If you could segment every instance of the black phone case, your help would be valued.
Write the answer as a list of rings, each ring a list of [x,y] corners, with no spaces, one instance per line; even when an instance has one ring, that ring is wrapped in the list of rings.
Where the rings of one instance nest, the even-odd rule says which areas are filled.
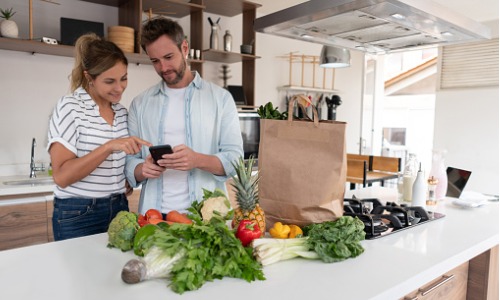
[[[173,150],[171,146],[167,144],[163,145],[151,146],[149,149],[153,159],[154,160],[156,164],[158,160],[161,159],[163,154],[172,154],[173,152]]]

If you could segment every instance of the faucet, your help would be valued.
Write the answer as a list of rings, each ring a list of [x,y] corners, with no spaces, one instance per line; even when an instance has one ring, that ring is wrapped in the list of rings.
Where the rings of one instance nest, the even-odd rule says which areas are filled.
[[[35,160],[34,149],[36,145],[36,139],[34,138],[32,139],[31,152],[30,173],[30,178],[36,178],[36,171],[44,171],[45,169],[43,165],[43,164],[39,167],[36,166]]]

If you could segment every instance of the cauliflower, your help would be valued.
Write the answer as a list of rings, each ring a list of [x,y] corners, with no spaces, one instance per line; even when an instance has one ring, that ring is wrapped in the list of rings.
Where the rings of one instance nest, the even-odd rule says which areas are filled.
[[[227,215],[230,209],[230,205],[229,201],[226,197],[222,196],[218,196],[220,197],[215,197],[209,198],[203,201],[203,205],[201,209],[201,213],[203,221],[209,221],[214,215],[214,211],[217,211],[223,219],[226,215]]]
[[[135,235],[137,231],[140,227],[137,221],[137,215],[133,213],[126,211],[120,211],[111,222],[108,229],[108,247],[115,247],[120,249],[123,251],[127,251],[132,249]]]
[[[217,212],[222,218],[226,218],[231,209],[231,205],[224,192],[220,189],[216,188],[213,192],[203,189],[204,195],[204,199],[201,204],[200,214],[204,222],[208,222],[216,214],[213,212]]]

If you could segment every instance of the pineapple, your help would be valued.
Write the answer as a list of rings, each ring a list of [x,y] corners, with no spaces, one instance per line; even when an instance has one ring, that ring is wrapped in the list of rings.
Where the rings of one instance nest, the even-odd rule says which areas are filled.
[[[258,195],[258,187],[259,175],[258,173],[252,176],[252,170],[254,163],[254,158],[250,157],[246,166],[243,157],[239,159],[238,163],[233,163],[236,172],[236,176],[234,176],[232,185],[235,190],[235,199],[238,205],[238,206],[234,211],[234,215],[232,223],[233,228],[235,228],[239,225],[240,221],[245,219],[250,220],[256,220],[263,236],[266,230],[265,215],[263,210],[258,203],[259,200]]]

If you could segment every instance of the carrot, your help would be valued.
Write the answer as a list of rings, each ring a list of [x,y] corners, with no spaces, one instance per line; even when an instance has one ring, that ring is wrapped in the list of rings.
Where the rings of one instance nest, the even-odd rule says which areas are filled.
[[[164,220],[160,219],[151,219],[147,222],[150,224],[156,224],[164,222],[165,223],[169,223],[167,224],[172,225],[174,222]]]
[[[193,223],[191,219],[188,218],[186,214],[179,213],[178,211],[174,210],[172,210],[167,214],[166,219],[168,221],[178,223],[191,224]]]

